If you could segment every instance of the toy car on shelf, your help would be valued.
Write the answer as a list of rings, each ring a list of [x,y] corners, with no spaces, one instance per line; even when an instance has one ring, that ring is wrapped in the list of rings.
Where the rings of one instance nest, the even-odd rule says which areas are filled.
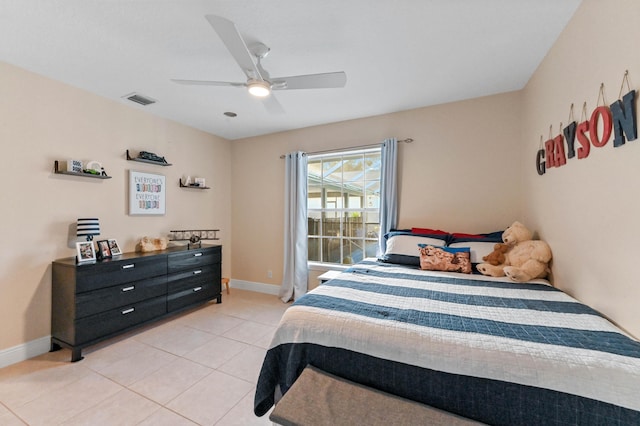
[[[165,158],[159,156],[154,153],[149,152],[145,151],[140,151],[138,158],[151,161],[167,164],[167,162]]]

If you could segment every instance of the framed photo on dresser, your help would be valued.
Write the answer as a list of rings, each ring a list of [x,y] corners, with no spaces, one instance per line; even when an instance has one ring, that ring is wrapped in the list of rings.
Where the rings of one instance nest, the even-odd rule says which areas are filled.
[[[112,256],[117,256],[122,254],[122,252],[116,240],[117,239],[109,239],[108,242],[109,248],[111,251]]]
[[[109,246],[108,240],[101,240],[97,242],[98,246],[98,259],[102,260],[103,259],[107,259],[112,258],[112,255],[111,250]]]
[[[96,253],[94,248],[93,241],[84,241],[82,242],[76,242],[77,261],[78,263],[96,261]]]

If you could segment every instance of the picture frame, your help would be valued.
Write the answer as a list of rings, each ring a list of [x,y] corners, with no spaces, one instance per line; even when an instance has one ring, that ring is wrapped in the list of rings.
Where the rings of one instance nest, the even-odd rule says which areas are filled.
[[[109,239],[108,242],[109,247],[111,251],[112,256],[118,256],[122,254],[122,252],[116,240],[117,239]]]
[[[94,246],[92,241],[83,241],[81,242],[76,242],[77,261],[78,263],[91,262],[96,262],[96,254]]]
[[[97,241],[98,248],[98,252],[97,256],[100,260],[112,258],[112,255],[111,250],[109,246],[108,240],[99,240],[101,241]]]
[[[130,170],[129,173],[129,215],[165,215],[166,211],[166,179],[164,175],[155,174]]]

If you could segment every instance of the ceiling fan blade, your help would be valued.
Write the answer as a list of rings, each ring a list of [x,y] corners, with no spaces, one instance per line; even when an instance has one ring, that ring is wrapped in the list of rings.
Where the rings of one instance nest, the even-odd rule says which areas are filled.
[[[307,89],[330,88],[340,88],[345,86],[347,78],[345,72],[332,72],[330,73],[325,73],[304,75],[273,78],[271,81],[273,90],[286,90]]]
[[[284,114],[285,112],[281,104],[277,100],[272,92],[270,95],[261,99],[267,111],[272,114]]]
[[[197,80],[191,80],[173,79],[170,80],[176,83],[187,85],[194,85],[217,86],[224,86],[243,87],[247,87],[246,83],[228,82],[215,81]]]
[[[253,79],[264,80],[254,61],[253,57],[241,35],[233,22],[216,15],[206,15],[205,17],[221,39],[235,60],[248,78]]]

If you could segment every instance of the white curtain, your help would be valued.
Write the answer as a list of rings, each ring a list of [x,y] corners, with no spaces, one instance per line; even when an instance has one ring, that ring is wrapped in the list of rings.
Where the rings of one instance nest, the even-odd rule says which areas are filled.
[[[381,256],[385,253],[386,245],[385,234],[397,226],[397,205],[398,201],[397,188],[397,138],[391,138],[384,141],[382,145],[381,154],[381,180],[380,203],[380,225],[379,244],[377,256]]]
[[[284,237],[284,261],[283,280],[278,296],[286,303],[292,299],[296,300],[307,292],[308,272],[307,258],[308,254],[307,229],[308,225],[307,218],[307,156],[302,152],[294,152],[287,155],[285,159],[285,204]]]

